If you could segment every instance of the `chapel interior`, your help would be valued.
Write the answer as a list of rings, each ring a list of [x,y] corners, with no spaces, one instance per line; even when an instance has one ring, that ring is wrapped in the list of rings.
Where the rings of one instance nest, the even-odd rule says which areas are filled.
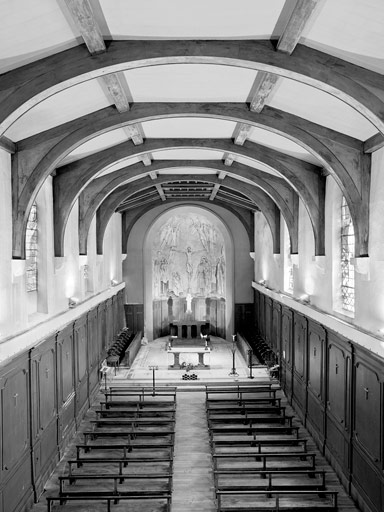
[[[193,512],[258,512],[280,510],[383,512],[384,499],[384,3],[380,0],[141,0],[0,0],[0,512],[121,512]]]

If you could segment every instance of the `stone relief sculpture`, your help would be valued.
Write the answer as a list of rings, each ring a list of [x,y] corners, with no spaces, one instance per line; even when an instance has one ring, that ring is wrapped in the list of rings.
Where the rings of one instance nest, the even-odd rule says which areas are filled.
[[[152,248],[153,274],[152,278],[154,299],[169,296],[182,297],[225,297],[225,274],[226,266],[223,236],[217,227],[210,221],[202,215],[179,215],[172,217],[162,226],[154,240]]]

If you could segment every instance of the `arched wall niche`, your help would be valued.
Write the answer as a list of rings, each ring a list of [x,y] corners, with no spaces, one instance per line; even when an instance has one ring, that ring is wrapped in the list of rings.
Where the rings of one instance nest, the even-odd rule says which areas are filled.
[[[220,229],[224,240],[226,268],[225,291],[225,330],[226,338],[230,340],[234,329],[234,303],[252,303],[252,289],[248,283],[252,283],[253,273],[252,261],[249,255],[251,249],[249,239],[245,229],[237,217],[220,206],[204,207],[192,202],[189,206],[172,206],[162,205],[148,212],[135,224],[130,233],[127,246],[127,257],[123,264],[123,272],[126,285],[126,303],[131,304],[144,304],[144,320],[147,338],[151,341],[154,337],[153,326],[153,284],[152,280],[153,268],[152,244],[161,227],[165,225],[172,217],[187,214],[198,215],[207,219]],[[201,262],[195,258],[193,264]],[[193,251],[200,248],[192,247]],[[195,280],[192,286],[197,286]],[[199,256],[196,252],[195,256]]]

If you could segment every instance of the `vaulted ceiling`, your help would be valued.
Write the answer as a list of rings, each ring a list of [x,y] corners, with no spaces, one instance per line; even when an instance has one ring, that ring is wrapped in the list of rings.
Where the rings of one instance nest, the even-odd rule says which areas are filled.
[[[115,211],[121,212],[126,230],[147,209],[162,203],[198,202],[224,206],[237,214],[251,232],[251,213],[260,209],[271,228],[275,252],[279,252],[280,212],[288,225],[292,252],[298,251],[298,204],[301,199],[312,223],[316,254],[324,254],[324,208],[326,175],[332,175],[346,197],[354,220],[357,256],[368,254],[369,187],[371,153],[384,145],[384,3],[380,0],[265,0],[211,1],[149,0],[138,2],[119,0],[0,0],[0,147],[12,153],[14,242],[14,258],[23,258],[25,225],[31,204],[46,177],[53,175],[56,255],[62,255],[65,226],[73,204],[79,203],[80,253],[87,253],[87,235],[92,220],[96,215],[99,253],[107,221]]]

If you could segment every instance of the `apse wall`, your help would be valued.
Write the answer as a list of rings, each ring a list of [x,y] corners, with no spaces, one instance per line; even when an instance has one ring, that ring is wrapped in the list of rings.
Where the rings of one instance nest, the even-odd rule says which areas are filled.
[[[244,304],[249,304],[253,302],[253,294],[251,285],[253,273],[253,267],[250,255],[250,242],[244,227],[238,218],[229,211],[217,206],[202,207],[200,203],[191,203],[191,206],[183,206],[183,211],[199,208],[203,215],[215,215],[222,221],[227,231],[232,253],[227,261],[228,265],[232,270],[232,275],[227,289],[230,305],[227,311],[227,333],[231,336],[234,326],[234,305],[239,303]],[[161,205],[142,216],[132,229],[128,238],[127,257],[123,264],[123,278],[126,284],[126,303],[139,308],[146,305],[147,311],[144,316],[150,320],[146,326],[148,339],[151,339],[151,314],[152,304],[148,301],[145,305],[145,300],[149,297],[150,285],[145,277],[151,273],[151,262],[147,259],[146,244],[146,239],[148,232],[156,219],[167,211],[176,211],[176,207],[170,207],[166,205]]]

